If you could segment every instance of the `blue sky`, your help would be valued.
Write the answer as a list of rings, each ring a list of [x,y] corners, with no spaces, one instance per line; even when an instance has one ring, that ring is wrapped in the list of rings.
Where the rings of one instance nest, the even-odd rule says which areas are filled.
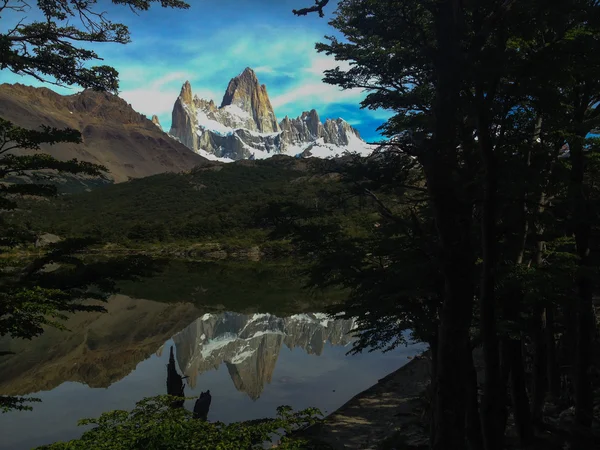
[[[98,4],[109,13],[111,20],[128,24],[133,42],[127,45],[107,44],[93,46],[108,65],[114,66],[120,73],[120,95],[138,111],[147,115],[157,114],[164,129],[170,128],[172,108],[184,81],[189,80],[194,93],[203,98],[212,99],[219,105],[229,80],[243,71],[244,67],[253,67],[260,81],[265,85],[279,121],[285,116],[296,117],[304,111],[315,107],[322,119],[342,117],[358,129],[365,140],[375,140],[379,138],[376,128],[390,116],[386,111],[359,110],[359,103],[366,94],[360,90],[343,90],[321,82],[323,70],[343,64],[323,54],[318,54],[314,48],[315,43],[336,32],[327,23],[335,7],[335,0],[328,5],[327,16],[321,20],[316,13],[305,17],[295,17],[290,10],[312,5],[313,0],[189,0],[190,10],[170,10],[155,6],[149,11],[135,15],[126,8],[113,6],[108,0],[99,0]],[[21,77],[2,71],[0,75],[0,82],[18,82],[39,86],[39,82],[29,77]],[[61,93],[73,93],[77,90],[49,87]]]

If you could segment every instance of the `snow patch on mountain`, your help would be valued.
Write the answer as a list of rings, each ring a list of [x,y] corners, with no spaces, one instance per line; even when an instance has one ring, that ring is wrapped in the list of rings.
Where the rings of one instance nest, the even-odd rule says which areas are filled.
[[[316,110],[305,111],[297,118],[285,118],[278,123],[265,87],[260,84],[253,70],[247,67],[241,74],[231,80],[223,99],[221,106],[217,107],[214,101],[201,99],[193,95],[190,83],[185,82],[173,108],[171,135],[178,138],[182,143],[203,156],[211,153],[215,157],[209,159],[226,162],[243,159],[265,159],[277,154],[283,154],[295,157],[307,157],[330,158],[339,157],[349,152],[367,156],[376,149],[362,140],[357,130],[340,118],[321,121]]]

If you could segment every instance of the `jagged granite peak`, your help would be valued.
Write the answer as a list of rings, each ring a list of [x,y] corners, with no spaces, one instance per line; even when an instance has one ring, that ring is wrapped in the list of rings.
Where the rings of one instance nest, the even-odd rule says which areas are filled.
[[[351,143],[353,137],[361,139],[358,131],[341,118],[333,119],[327,118],[325,123],[321,122],[317,110],[313,109],[309,111],[305,111],[297,118],[291,119],[286,116],[280,123],[280,127],[283,132],[282,138],[285,142],[294,144],[298,143],[309,142],[322,139],[325,144],[331,144],[339,146],[346,146]]]
[[[225,162],[242,159],[260,159],[279,154],[286,154],[292,156],[307,156],[332,157],[348,151],[356,151],[362,154],[370,154],[373,149],[362,140],[357,131],[342,119],[328,119],[323,123],[315,109],[303,112],[298,118],[291,119],[287,116],[278,124],[265,85],[260,84],[255,72],[250,68],[246,68],[241,74],[231,79],[219,107],[211,100],[201,99],[193,93],[188,81],[184,84],[173,108],[171,129],[169,134],[194,151],[210,159],[217,159]]]
[[[256,131],[263,133],[271,133],[279,131],[279,127],[265,85],[259,83],[258,79],[254,71],[250,68],[246,68],[240,75],[231,79],[223,98],[220,109],[233,104],[252,116],[256,125]]]
[[[191,87],[187,91],[186,86],[190,86],[187,81],[182,90],[173,107],[171,127],[169,134],[179,140],[182,144],[198,153],[197,135],[194,131],[196,126],[195,112],[192,100],[186,103],[186,99],[191,99]]]
[[[315,313],[295,315],[283,318],[268,314],[247,315],[228,312],[219,314],[206,314],[173,337],[179,366],[188,379],[190,386],[194,387],[199,375],[209,370],[218,369],[221,364],[225,364],[236,389],[245,393],[253,400],[259,398],[266,384],[271,382],[279,354],[283,346],[293,349],[297,347],[303,349],[309,354],[321,355],[327,341],[332,345],[345,345],[352,341],[351,331],[355,328],[354,320],[331,319],[324,314]]]
[[[190,105],[191,105],[193,101],[191,83],[187,80],[186,80],[181,89],[180,95],[179,96],[184,103]]]
[[[306,124],[307,128],[313,139],[317,139],[322,136],[323,132],[322,133],[323,126],[321,122],[318,114],[315,109],[311,109],[310,111],[302,113],[301,118]]]
[[[153,123],[162,131],[163,129],[160,123],[159,119],[157,115],[153,115],[151,119],[152,123]]]
[[[207,100],[199,98],[196,94],[195,96],[194,94],[193,103],[195,107],[206,111],[207,112],[217,113],[218,109],[218,108],[212,99],[211,100]]]

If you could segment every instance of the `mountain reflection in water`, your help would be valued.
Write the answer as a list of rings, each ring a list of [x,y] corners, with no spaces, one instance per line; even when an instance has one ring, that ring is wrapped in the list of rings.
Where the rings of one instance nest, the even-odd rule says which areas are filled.
[[[354,326],[354,320],[333,320],[320,313],[299,314],[284,318],[277,317],[270,314],[259,314],[247,315],[227,312],[220,314],[206,314],[177,334],[173,338],[176,347],[177,361],[192,388],[196,386],[198,375],[215,368],[224,363],[237,390],[244,392],[253,400],[259,399],[265,384],[271,382],[279,354],[284,345],[290,350],[299,347],[310,355],[321,355],[327,342],[334,346],[347,345],[353,340],[350,333]]]
[[[228,422],[273,417],[277,406],[285,404],[297,409],[315,406],[327,414],[408,361],[406,357],[418,353],[424,346],[418,345],[400,348],[385,354],[378,352],[347,356],[352,337],[348,334],[354,327],[353,321],[328,318],[325,314],[307,313],[281,317],[269,314],[242,314],[230,312],[204,315],[190,304],[163,304],[119,295],[109,301],[106,314],[76,315],[67,325],[71,332],[50,331],[33,341],[12,343],[11,348],[18,353],[4,359],[0,365],[0,393],[15,395],[31,395],[42,399],[42,403],[34,403],[32,412],[13,412],[0,415],[0,427],[3,431],[1,449],[23,450],[57,441],[78,438],[84,430],[76,425],[80,418],[97,417],[103,412],[118,409],[130,410],[141,398],[165,394],[167,390],[167,368],[172,347],[177,374],[181,374],[186,397],[197,397],[208,389],[212,395],[208,420]],[[194,410],[195,400],[187,400],[183,407]],[[171,388],[181,389],[176,376]]]

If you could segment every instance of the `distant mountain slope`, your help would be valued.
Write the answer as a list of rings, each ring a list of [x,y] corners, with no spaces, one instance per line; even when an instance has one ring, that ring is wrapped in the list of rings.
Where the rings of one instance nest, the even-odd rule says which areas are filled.
[[[70,96],[62,96],[47,88],[36,88],[19,84],[1,84],[0,89],[0,117],[26,128],[37,128],[42,124],[58,127],[69,127],[77,129],[83,134],[83,144],[60,144],[53,146],[43,146],[43,151],[61,160],[76,158],[81,160],[104,165],[110,170],[109,176],[116,182],[126,181],[129,177],[138,178],[165,172],[177,172],[190,170],[206,160],[169,136],[147,118],[133,110],[131,106],[115,95],[87,90]]]
[[[254,71],[247,67],[242,73],[231,80],[219,107],[211,100],[205,100],[193,95],[190,83],[186,80],[175,103],[172,114],[172,124],[169,134],[178,139],[189,148],[210,159],[231,160],[267,158],[276,154],[311,156],[326,158],[340,156],[347,151],[368,155],[375,149],[362,140],[357,130],[340,118],[327,120],[323,123],[314,109],[303,113],[298,118],[292,119],[286,117],[278,123],[265,86],[260,84]]]

